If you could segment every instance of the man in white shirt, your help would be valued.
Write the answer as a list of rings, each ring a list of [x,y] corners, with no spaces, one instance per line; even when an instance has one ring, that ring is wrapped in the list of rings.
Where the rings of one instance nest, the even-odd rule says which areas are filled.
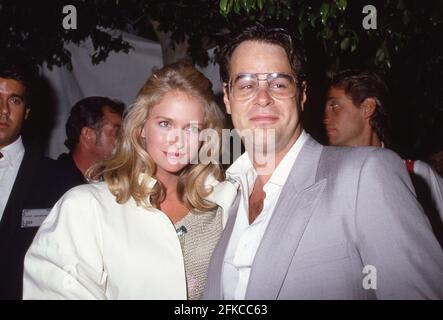
[[[388,88],[380,76],[373,72],[355,69],[349,69],[329,74],[329,87],[324,114],[324,122],[330,146],[337,146],[360,147],[364,146],[391,147],[390,135],[389,92]],[[410,174],[420,203],[423,207],[432,225],[434,232],[443,248],[443,179],[433,168],[423,161],[415,160],[406,160],[405,164]]]
[[[0,186],[0,218],[2,217],[8,199],[24,155],[24,147],[19,132],[13,132],[20,129],[29,109],[25,109],[24,102],[24,97],[21,97],[22,87],[16,80],[0,78],[0,168],[0,181],[2,182]],[[23,101],[18,103],[14,101]],[[17,95],[13,98],[10,96]]]
[[[55,201],[43,186],[45,174],[51,165],[50,161],[24,147],[21,136],[22,129],[30,111],[30,95],[34,76],[27,65],[14,57],[0,56],[0,63],[0,299],[21,299],[23,264],[24,256],[42,219],[42,210],[52,206]]]
[[[415,198],[411,181],[400,158],[390,151],[376,148],[335,148],[321,146],[303,130],[300,117],[307,97],[303,55],[295,40],[284,29],[272,29],[257,23],[237,34],[221,51],[220,72],[224,85],[224,103],[235,127],[243,138],[246,151],[227,171],[228,180],[238,189],[237,194],[232,197],[232,187],[218,190],[219,202],[227,219],[224,231],[211,259],[204,298],[209,299],[342,299],[443,298],[443,254],[426,218]]]

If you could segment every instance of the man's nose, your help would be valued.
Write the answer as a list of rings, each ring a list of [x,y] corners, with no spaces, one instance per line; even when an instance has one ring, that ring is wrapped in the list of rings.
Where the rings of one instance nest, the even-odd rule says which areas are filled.
[[[323,119],[323,123],[326,125],[329,124],[330,121],[328,117],[325,115]]]
[[[331,119],[330,118],[330,111],[329,113],[328,108],[325,108],[323,119],[323,123],[326,125],[330,123]]]
[[[9,115],[10,112],[8,103],[4,101],[2,100],[4,99],[0,99],[0,114],[3,115]]]
[[[266,107],[272,104],[273,103],[273,99],[270,94],[269,91],[269,87],[265,80],[263,83],[260,83],[257,90],[258,90],[256,98],[256,104],[260,106],[261,107]]]

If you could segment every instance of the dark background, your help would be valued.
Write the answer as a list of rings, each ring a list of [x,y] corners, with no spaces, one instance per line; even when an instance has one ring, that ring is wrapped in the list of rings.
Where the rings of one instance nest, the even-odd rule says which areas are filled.
[[[403,158],[422,159],[443,148],[443,1],[370,1],[377,8],[377,30],[363,30],[362,21],[365,16],[361,11],[368,1],[252,0],[224,0],[220,1],[194,0],[165,0],[161,1],[141,0],[76,0],[46,2],[0,1],[0,53],[13,50],[21,52],[36,66],[46,63],[50,66],[70,65],[70,53],[63,46],[67,40],[78,44],[87,37],[91,37],[96,49],[90,60],[94,63],[105,61],[109,52],[132,50],[121,38],[110,36],[104,29],[118,29],[157,41],[164,36],[171,40],[169,45],[161,41],[162,49],[174,51],[174,43],[187,42],[186,55],[199,65],[210,63],[207,50],[223,43],[230,32],[256,20],[271,22],[289,29],[304,43],[308,59],[308,100],[304,117],[306,129],[321,142],[325,142],[322,119],[325,90],[325,73],[329,70],[351,67],[367,68],[381,72],[391,90],[392,99],[391,110],[393,133],[393,147]],[[31,143],[44,147],[57,110],[52,98],[51,88],[41,79],[35,104],[39,112],[33,112],[24,137]],[[63,5],[74,5],[77,9],[78,18],[76,30],[63,30],[61,22],[66,15],[62,13]]]

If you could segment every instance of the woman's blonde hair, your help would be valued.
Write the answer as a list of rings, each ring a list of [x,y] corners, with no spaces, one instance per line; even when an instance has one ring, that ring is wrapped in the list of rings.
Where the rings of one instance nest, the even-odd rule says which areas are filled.
[[[213,95],[211,82],[188,61],[179,61],[154,72],[148,79],[138,94],[134,103],[128,111],[124,118],[122,128],[117,141],[116,148],[111,158],[95,168],[90,172],[90,176],[102,175],[111,192],[115,196],[118,203],[126,203],[131,196],[137,204],[146,208],[154,206],[158,207],[166,196],[164,187],[159,180],[153,187],[149,185],[151,177],[155,178],[156,165],[146,150],[144,141],[141,137],[141,132],[149,115],[150,109],[161,102],[165,94],[174,90],[178,90],[198,98],[203,103],[205,111],[203,129],[210,128],[216,130],[220,139],[224,121],[224,115],[217,104]],[[208,190],[205,186],[206,179],[211,175],[218,180],[223,179],[223,172],[218,160],[217,163],[202,164],[200,163],[187,165],[180,174],[177,190],[180,198],[187,207],[199,211],[208,211],[215,208],[215,204],[209,202],[203,199],[213,190]],[[201,148],[213,150],[213,138],[208,141],[204,141]],[[222,145],[218,142],[218,148]]]

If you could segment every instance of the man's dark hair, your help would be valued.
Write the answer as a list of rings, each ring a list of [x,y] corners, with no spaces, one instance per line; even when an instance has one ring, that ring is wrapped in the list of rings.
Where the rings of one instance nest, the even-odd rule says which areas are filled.
[[[111,112],[116,113],[123,117],[125,106],[122,102],[105,97],[87,97],[77,102],[72,108],[66,124],[66,132],[67,138],[65,142],[66,147],[72,152],[79,141],[82,128],[89,127],[93,129],[97,132],[101,129],[102,125],[104,107],[109,107]]]
[[[291,36],[291,34],[282,28],[275,28],[266,26],[259,22],[255,22],[255,23],[247,27],[239,33],[230,38],[221,50],[218,56],[218,60],[220,67],[220,72],[221,78],[224,83],[228,83],[230,78],[230,60],[234,51],[242,42],[249,41],[254,41],[277,45],[283,48],[287,55],[293,73],[296,78],[297,85],[300,89],[305,78],[305,65],[306,61],[304,52],[298,41]]]
[[[37,74],[36,67],[18,53],[12,53],[8,53],[0,54],[0,78],[11,79],[15,80],[19,82],[24,86],[25,90],[25,102],[27,107],[30,107],[32,99],[33,93],[33,89],[36,84],[36,80]]]
[[[376,109],[371,117],[370,122],[371,126],[385,146],[390,146],[391,142],[391,132],[390,117],[388,108],[389,104],[389,90],[383,79],[376,73],[377,72],[353,69],[348,69],[328,74],[329,88],[333,87],[343,89],[348,97],[350,97],[354,105],[358,107],[368,98],[373,98],[376,103]]]

